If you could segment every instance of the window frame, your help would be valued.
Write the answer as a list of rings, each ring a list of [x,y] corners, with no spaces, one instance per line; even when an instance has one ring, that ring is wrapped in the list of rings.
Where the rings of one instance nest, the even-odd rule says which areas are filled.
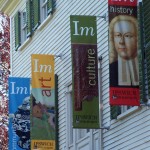
[[[66,108],[67,112],[66,113],[67,117],[66,115],[67,121],[67,136],[68,148],[73,147],[71,146],[75,147],[77,142],[83,141],[81,140],[85,138],[88,136],[90,136],[91,129],[74,129],[72,123],[73,125],[73,110],[72,95],[72,85],[71,83],[66,86],[66,91],[65,96],[67,100]]]
[[[53,12],[54,3],[55,3],[57,2],[54,0],[25,0],[26,5],[23,11],[18,10],[14,16],[14,26],[15,34],[14,32],[15,44],[15,48],[14,46],[15,51],[23,49],[31,39],[30,37],[35,33],[37,29],[40,30],[42,30],[44,27],[49,21],[52,18],[51,15]],[[23,14],[26,13],[26,22],[27,23],[23,24]],[[56,8],[56,4],[55,4],[55,8]],[[44,7],[44,11],[42,10]]]
[[[124,119],[124,118],[129,116],[134,113],[140,110],[142,108],[138,106],[134,106],[132,107],[128,108],[130,109],[122,108],[124,109],[121,114],[120,113],[117,117],[117,120]],[[125,107],[124,105],[123,107]]]
[[[27,40],[27,12],[26,12],[26,9],[24,10],[20,13],[21,14],[21,27],[20,28],[21,28],[21,46]],[[24,21],[24,19],[26,20]],[[26,14],[24,15],[24,14]],[[24,18],[25,17],[25,18]],[[25,23],[24,22],[25,22]]]
[[[89,132],[90,134],[90,129],[78,129],[77,135],[77,139],[80,140],[83,138],[85,138],[88,134]]]
[[[47,12],[48,11],[47,8],[47,0],[40,0],[40,19],[41,23],[45,21],[44,20],[48,17]]]

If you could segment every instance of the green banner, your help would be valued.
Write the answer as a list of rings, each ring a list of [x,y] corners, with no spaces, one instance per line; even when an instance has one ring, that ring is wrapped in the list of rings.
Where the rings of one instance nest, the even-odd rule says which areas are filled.
[[[72,95],[73,101],[73,127],[76,128],[98,128],[100,127],[99,116],[99,108],[98,77],[98,72],[97,51],[97,38],[96,21],[96,17],[92,16],[70,16],[71,35],[72,57],[72,62],[73,84],[73,97]]]
[[[92,16],[71,16],[70,19],[71,23],[70,21],[71,29],[71,41],[72,43],[83,44],[81,43],[86,44],[97,44],[97,38],[96,21],[96,17]]]

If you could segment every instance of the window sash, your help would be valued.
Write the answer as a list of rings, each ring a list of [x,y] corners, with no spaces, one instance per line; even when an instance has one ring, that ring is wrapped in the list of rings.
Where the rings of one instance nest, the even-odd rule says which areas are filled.
[[[27,16],[26,11],[22,11],[24,12],[21,12],[21,43],[23,43],[27,38],[27,18],[26,14]]]
[[[40,19],[42,23],[47,17],[47,0],[41,0],[40,3]]]
[[[72,93],[72,85],[71,85],[67,87],[67,114],[69,114],[68,117],[68,130],[69,128],[68,135],[68,146],[70,146],[74,144],[75,141],[76,143],[76,141],[81,139],[85,137],[86,137],[86,136],[90,131],[90,129],[74,129],[72,125],[73,123],[73,116],[72,118],[73,114],[73,108]]]
[[[90,130],[91,129],[78,129],[78,140],[79,140],[85,137]]]

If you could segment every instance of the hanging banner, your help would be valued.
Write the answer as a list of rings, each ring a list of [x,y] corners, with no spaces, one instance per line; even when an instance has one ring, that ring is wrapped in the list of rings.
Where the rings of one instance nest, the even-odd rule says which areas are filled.
[[[54,65],[54,56],[52,55],[46,55],[34,54],[31,56],[32,70],[32,85],[31,106],[31,148],[32,150],[37,149],[44,150],[48,149],[51,150],[55,150],[55,86]]]
[[[9,124],[9,149],[12,150],[19,150],[30,149],[30,79],[28,78],[24,78],[10,77],[9,80],[9,119],[10,117]]]
[[[110,105],[119,105],[138,106],[140,105],[139,88],[139,74],[138,59],[137,55],[138,43],[137,44],[138,39],[138,35],[137,12],[137,0],[119,0],[121,1],[108,0],[109,6],[109,55],[110,65],[109,63],[110,69]]]
[[[97,40],[96,17],[94,16],[71,16],[70,18],[71,32],[71,41],[72,53],[72,57],[73,85],[73,97],[72,95],[73,101],[73,127],[76,128],[98,128],[100,127],[99,118],[99,103],[98,82],[98,77],[97,46]]]

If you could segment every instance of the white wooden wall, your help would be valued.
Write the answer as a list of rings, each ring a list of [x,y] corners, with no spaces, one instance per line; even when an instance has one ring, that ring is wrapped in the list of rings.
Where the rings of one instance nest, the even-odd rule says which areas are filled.
[[[109,100],[109,94],[108,96],[109,88],[109,77],[108,72],[109,74],[108,57],[108,20],[107,23],[103,22],[100,25],[100,31],[98,34],[98,40],[99,40],[98,44],[100,45],[99,50],[99,54],[103,56],[102,65],[102,91],[103,111],[103,116],[102,114],[103,120],[103,124],[109,124],[109,120],[111,126],[109,131],[104,130],[103,133],[103,149],[106,150],[149,150],[150,148],[150,128],[149,130],[150,122],[150,108],[146,107],[139,107],[141,108],[135,107],[130,109],[126,112],[119,116],[117,120],[111,120],[110,122],[110,107],[108,102]],[[108,5],[106,0],[102,0],[100,5],[101,9],[99,10],[106,12],[108,11]]]
[[[150,149],[150,112],[149,108],[144,107],[140,109],[136,109],[132,111],[130,111],[130,115],[126,114],[121,115],[119,120],[115,121],[115,120],[110,121],[110,116],[109,95],[109,77],[108,36],[108,5],[107,0],[57,0],[56,11],[50,19],[48,23],[43,27],[39,27],[31,38],[22,46],[20,50],[14,52],[14,23],[13,18],[15,11],[11,17],[11,30],[12,28],[11,37],[11,63],[12,61],[11,68],[12,70],[11,75],[17,77],[31,77],[31,54],[63,54],[63,59],[55,58],[55,72],[58,76],[58,81],[59,114],[59,144],[60,150],[67,150],[66,140],[67,124],[66,112],[67,112],[66,108],[65,85],[72,80],[71,55],[71,50],[70,27],[70,15],[86,15],[97,16],[98,44],[98,55],[102,57],[102,81],[101,85],[102,95],[101,99],[103,103],[103,114],[102,112],[103,125],[108,125],[110,122],[111,126],[110,131],[103,130],[102,148],[105,150],[146,150]],[[93,134],[86,138],[76,145],[76,149],[72,146],[72,150],[99,150],[100,138],[98,138],[100,135],[100,131]],[[21,1],[17,11],[22,10],[25,6],[25,1]],[[98,16],[102,16],[106,13],[107,15],[107,19],[106,21]],[[94,136],[93,141],[90,140],[93,135]],[[88,142],[90,144],[83,144]]]

